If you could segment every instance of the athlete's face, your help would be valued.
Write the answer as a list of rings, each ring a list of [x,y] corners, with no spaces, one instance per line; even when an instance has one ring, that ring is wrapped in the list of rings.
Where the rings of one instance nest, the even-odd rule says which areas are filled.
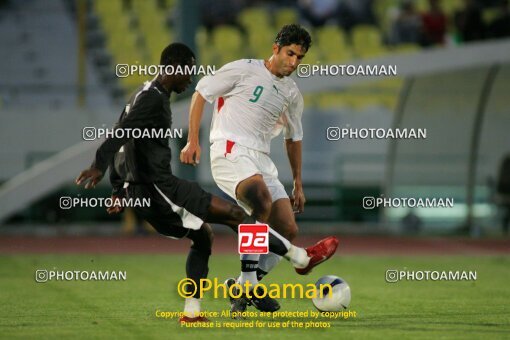
[[[307,51],[300,45],[293,44],[281,47],[280,48],[277,44],[273,44],[273,57],[275,68],[277,75],[283,76],[287,76],[291,75],[302,61]]]
[[[192,74],[182,74],[162,74],[161,77],[162,84],[171,92],[181,93],[185,91],[188,86],[192,83]],[[179,70],[185,71],[184,66],[174,65],[175,68],[179,67]]]
[[[187,88],[192,82],[192,74],[187,72],[185,72],[186,74],[176,75],[176,87],[175,92],[180,93],[184,92]],[[195,60],[193,57],[191,64],[187,64],[187,68],[183,67],[184,70],[191,70],[191,67],[195,65]]]
[[[175,74],[167,74],[169,75],[163,74],[162,77],[163,81],[169,89],[170,91],[178,93],[178,94],[184,92],[187,88],[192,82],[192,78],[193,74],[191,73],[195,64],[195,60],[193,57],[189,64],[178,65],[176,64],[172,65],[174,70]]]
[[[178,78],[178,80],[176,86],[175,92],[179,94],[180,93],[184,92],[187,88],[192,82],[192,76],[189,74],[185,75],[181,75],[177,76]]]

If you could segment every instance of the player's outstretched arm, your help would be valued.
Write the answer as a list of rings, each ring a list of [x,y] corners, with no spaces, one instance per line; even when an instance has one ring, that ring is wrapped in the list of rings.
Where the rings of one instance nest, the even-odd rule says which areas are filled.
[[[201,121],[205,104],[205,100],[197,90],[192,97],[191,102],[189,117],[189,130],[187,143],[185,147],[181,150],[180,157],[181,162],[185,164],[195,165],[199,163],[200,160],[201,150],[199,142],[199,133]]]
[[[157,127],[156,123],[159,113],[159,109],[162,104],[162,99],[154,90],[141,93],[136,103],[130,110],[128,115],[125,115],[126,111],[123,112],[121,119],[116,125],[116,129],[143,129],[151,127]],[[85,188],[87,189],[95,187],[99,182],[112,162],[115,153],[126,143],[132,138],[126,134],[121,137],[113,136],[106,139],[97,150],[95,158],[91,166],[79,174],[75,181],[76,185],[80,185],[86,181]]]
[[[103,176],[103,172],[100,170],[92,167],[90,168],[82,171],[75,180],[76,185],[80,185],[86,182],[85,187],[85,189],[93,188],[94,187],[99,183]]]

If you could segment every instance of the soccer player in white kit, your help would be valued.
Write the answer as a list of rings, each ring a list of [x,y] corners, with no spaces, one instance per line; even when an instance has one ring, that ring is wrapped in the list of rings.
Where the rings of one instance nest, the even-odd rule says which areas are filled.
[[[293,24],[284,26],[277,35],[272,48],[272,56],[267,60],[245,59],[234,61],[225,65],[212,76],[206,76],[199,81],[191,101],[188,142],[181,152],[180,158],[183,163],[196,165],[200,160],[199,129],[205,101],[215,104],[210,134],[212,175],[217,185],[258,221],[271,224],[280,234],[289,240],[294,240],[298,230],[293,213],[300,213],[304,211],[305,197],[303,192],[301,175],[303,130],[301,120],[303,109],[303,98],[294,81],[289,77],[297,68],[311,45],[311,38],[307,31],[298,25]],[[291,199],[278,178],[278,171],[269,155],[271,140],[283,130],[286,148],[292,171],[294,186]],[[240,281],[257,282],[275,266],[282,258],[272,253],[260,256],[250,255],[241,256],[250,265],[258,261],[256,271],[251,270],[253,266],[248,265],[242,268]]]

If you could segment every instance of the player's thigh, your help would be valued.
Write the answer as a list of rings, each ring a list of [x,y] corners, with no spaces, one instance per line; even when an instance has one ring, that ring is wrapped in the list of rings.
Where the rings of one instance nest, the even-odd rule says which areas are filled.
[[[181,239],[189,235],[190,229],[184,228],[181,221],[180,217],[176,214],[170,214],[160,211],[162,210],[157,211],[153,208],[135,208],[135,213],[140,217],[149,223],[159,234],[175,239]]]
[[[253,159],[249,154],[249,151],[245,148],[236,144],[226,152],[224,142],[216,142],[211,145],[210,153],[211,161],[211,170],[213,178],[215,182],[221,190],[234,199],[237,199],[236,194],[236,188],[241,181],[254,175],[261,173]]]
[[[271,214],[270,212],[269,223],[273,229],[289,240],[293,240],[297,235],[298,231],[298,227],[295,220],[295,216],[289,198],[280,198],[272,203]]]
[[[255,213],[269,216],[272,204],[272,198],[269,190],[262,176],[257,174],[243,180],[236,186],[236,192],[237,200],[249,206]]]
[[[233,231],[237,232],[237,226],[243,222],[247,216],[247,214],[243,208],[232,202],[219,197],[213,195],[211,201],[209,208],[209,213],[206,218],[206,221],[210,223],[218,223],[226,225],[230,227]]]
[[[143,185],[137,185],[128,187],[128,192],[130,197],[139,198],[150,198],[150,205],[148,206],[134,208],[135,214],[146,221],[159,233],[165,236],[176,239],[180,239],[188,235],[189,229],[184,227],[183,220],[181,216],[174,212],[168,204],[152,187]]]
[[[255,209],[260,210],[260,202],[265,202],[267,209],[270,209],[270,196],[262,177],[262,172],[258,157],[256,152],[241,145],[235,144],[230,149],[225,150],[225,142],[215,142],[211,147],[211,168],[213,177],[215,182],[221,190],[234,199],[250,214]]]
[[[265,183],[271,196],[272,202],[273,203],[282,199],[288,199],[289,197],[282,183],[279,181],[277,168],[269,156],[261,153],[258,157],[264,183]]]

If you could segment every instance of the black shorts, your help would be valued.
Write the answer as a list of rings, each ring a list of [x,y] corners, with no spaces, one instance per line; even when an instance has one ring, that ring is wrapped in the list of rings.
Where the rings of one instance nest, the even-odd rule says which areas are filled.
[[[185,237],[188,233],[190,229],[197,231],[206,220],[211,202],[212,195],[204,190],[196,183],[173,177],[166,182],[162,183],[128,185],[127,196],[135,199],[150,198],[150,207],[138,207],[134,208],[136,214],[141,218],[148,222],[161,234],[170,237],[179,239]]]

